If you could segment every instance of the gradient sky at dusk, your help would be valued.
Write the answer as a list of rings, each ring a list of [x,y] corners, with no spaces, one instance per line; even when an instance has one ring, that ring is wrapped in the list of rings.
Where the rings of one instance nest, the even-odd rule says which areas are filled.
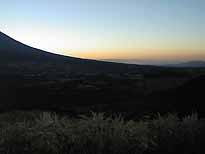
[[[128,59],[151,60],[188,60],[205,59],[205,0],[0,0],[0,22],[0,31],[5,33],[26,44],[49,51],[72,56],[89,58],[104,59],[110,58],[113,59]]]

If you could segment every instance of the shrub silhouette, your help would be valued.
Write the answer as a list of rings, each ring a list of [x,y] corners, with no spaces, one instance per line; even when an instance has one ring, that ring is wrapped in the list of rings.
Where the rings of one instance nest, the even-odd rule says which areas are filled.
[[[29,153],[32,154],[147,154],[165,154],[163,153],[172,154],[200,154],[205,152],[205,121],[198,119],[196,113],[181,119],[175,114],[169,114],[166,116],[159,116],[154,119],[141,121],[125,120],[120,116],[107,116],[102,113],[92,113],[91,116],[81,116],[78,118],[70,118],[66,116],[60,116],[56,114],[47,112],[16,112],[18,111],[10,113],[4,113],[0,115],[0,154],[25,154]]]

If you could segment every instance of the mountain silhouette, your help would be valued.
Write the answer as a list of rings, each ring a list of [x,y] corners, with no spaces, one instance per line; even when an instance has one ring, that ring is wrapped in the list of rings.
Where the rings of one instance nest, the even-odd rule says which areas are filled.
[[[76,58],[67,56],[59,55],[51,53],[38,49],[28,46],[22,43],[17,41],[12,38],[1,32],[0,33],[0,57],[1,65],[0,63],[1,71],[1,72],[7,70],[7,71],[13,67],[15,67],[15,71],[21,70],[28,71],[33,72],[40,70],[49,71],[50,69],[58,71],[74,72],[79,73],[107,73],[112,72],[110,73],[117,72],[119,73],[124,72],[130,70],[137,70],[137,65],[129,65],[107,62],[92,60]],[[5,68],[6,65],[9,68]]]
[[[19,42],[4,34],[0,32],[0,47],[1,61],[8,62],[6,63],[15,62],[23,62],[28,61],[26,62],[33,60],[46,60],[49,56],[53,55],[48,53],[47,53],[37,49],[30,47]]]

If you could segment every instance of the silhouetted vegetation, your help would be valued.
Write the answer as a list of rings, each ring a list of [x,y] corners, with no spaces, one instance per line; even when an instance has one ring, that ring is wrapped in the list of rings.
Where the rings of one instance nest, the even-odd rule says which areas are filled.
[[[101,113],[97,114],[93,113],[87,116],[81,116],[78,118],[70,118],[67,116],[58,115],[54,113],[44,112],[19,112],[15,111],[10,113],[2,113],[0,116],[0,148],[1,154],[28,154],[26,153],[35,154],[129,154],[165,154],[163,153],[172,154],[201,154],[205,152],[205,121],[202,119],[198,119],[197,114],[193,114],[180,119],[176,114],[169,114],[165,116],[158,115],[153,119],[147,116],[142,120],[138,121],[130,120],[125,120],[120,116],[111,116]]]

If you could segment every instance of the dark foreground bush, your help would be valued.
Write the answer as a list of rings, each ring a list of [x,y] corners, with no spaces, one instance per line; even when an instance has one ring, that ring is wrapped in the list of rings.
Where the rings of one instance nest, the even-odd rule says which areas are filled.
[[[74,119],[66,117],[58,116],[55,114],[50,113],[20,112],[15,112],[11,113],[0,114],[0,153],[3,154],[179,154],[200,154],[205,153],[205,121],[197,119],[197,115],[188,116],[183,119],[179,119],[176,115],[171,114],[164,117],[158,116],[155,120],[133,121],[132,120],[126,121],[120,117],[107,117],[103,114],[97,114],[93,113],[91,117],[82,116],[78,119]]]

